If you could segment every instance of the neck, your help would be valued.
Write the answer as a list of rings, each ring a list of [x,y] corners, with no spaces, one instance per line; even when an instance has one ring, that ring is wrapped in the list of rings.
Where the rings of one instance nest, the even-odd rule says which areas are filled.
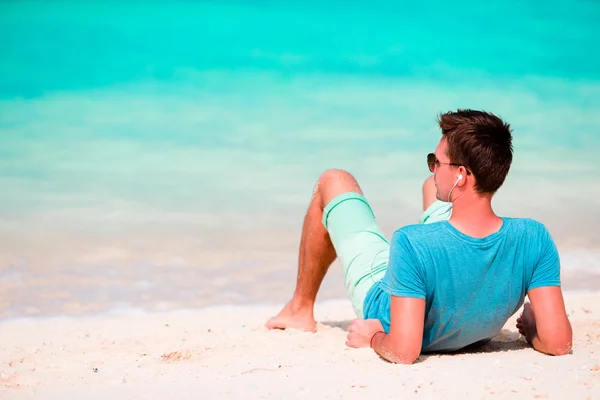
[[[453,201],[452,214],[449,222],[457,229],[461,232],[469,236],[480,238],[488,236],[498,231],[501,227],[503,222],[494,212],[491,205],[492,195],[482,195],[474,192],[472,193],[463,193]]]

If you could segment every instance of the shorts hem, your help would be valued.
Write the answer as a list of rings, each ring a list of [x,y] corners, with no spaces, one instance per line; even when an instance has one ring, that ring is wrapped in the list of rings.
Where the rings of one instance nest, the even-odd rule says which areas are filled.
[[[329,215],[335,207],[348,200],[358,200],[363,202],[369,209],[373,213],[372,209],[366,199],[362,194],[355,192],[346,192],[337,196],[330,201],[325,207],[323,211],[322,223],[326,229],[328,229],[327,222]]]

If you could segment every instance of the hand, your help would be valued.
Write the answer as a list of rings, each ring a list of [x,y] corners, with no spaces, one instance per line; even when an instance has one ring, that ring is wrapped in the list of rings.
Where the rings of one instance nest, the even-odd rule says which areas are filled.
[[[535,317],[530,303],[524,303],[524,309],[521,315],[517,320],[516,326],[520,333],[525,336],[528,342],[531,343],[533,339],[537,334],[537,331]]]
[[[376,332],[384,331],[383,327],[380,321],[376,319],[354,319],[348,329],[349,333],[347,337],[346,345],[353,348],[370,347],[370,340]]]

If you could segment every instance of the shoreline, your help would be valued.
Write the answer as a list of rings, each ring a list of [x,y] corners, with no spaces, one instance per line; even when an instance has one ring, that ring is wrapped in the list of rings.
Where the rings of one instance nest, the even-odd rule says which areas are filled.
[[[215,312],[221,310],[231,310],[229,309],[244,310],[268,309],[273,308],[279,310],[286,302],[269,302],[259,301],[251,303],[232,303],[212,304],[196,307],[175,307],[168,309],[151,309],[139,307],[114,307],[98,311],[90,311],[77,314],[53,313],[45,313],[41,314],[0,317],[0,327],[5,324],[24,322],[39,322],[62,321],[102,318],[119,317],[134,317],[138,316],[143,317],[179,314],[192,314],[206,312]],[[345,303],[350,304],[350,300],[346,297],[331,297],[324,299],[317,299],[315,306],[315,311],[320,307],[340,306],[343,308]],[[564,296],[598,296],[600,300],[600,287],[592,289],[588,288],[566,289],[562,290]]]

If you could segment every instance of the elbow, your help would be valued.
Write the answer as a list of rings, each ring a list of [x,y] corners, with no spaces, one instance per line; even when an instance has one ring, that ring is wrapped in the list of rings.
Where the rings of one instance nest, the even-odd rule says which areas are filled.
[[[559,356],[567,355],[572,353],[572,340],[567,341],[563,341],[550,343],[546,345],[546,353],[550,355]]]
[[[415,362],[418,357],[418,355],[415,357],[407,357],[401,358],[395,363],[399,364],[406,365],[411,365]]]
[[[562,356],[567,355],[572,353],[572,351],[571,347],[569,347],[567,348],[555,349],[552,355],[557,356]]]
[[[419,350],[415,351],[411,350],[409,351],[404,351],[396,352],[390,355],[389,361],[397,364],[410,365],[416,361],[420,354]]]
[[[564,333],[547,339],[542,341],[544,345],[544,352],[550,355],[559,356],[567,355],[572,353],[572,333],[571,329],[567,329]]]

